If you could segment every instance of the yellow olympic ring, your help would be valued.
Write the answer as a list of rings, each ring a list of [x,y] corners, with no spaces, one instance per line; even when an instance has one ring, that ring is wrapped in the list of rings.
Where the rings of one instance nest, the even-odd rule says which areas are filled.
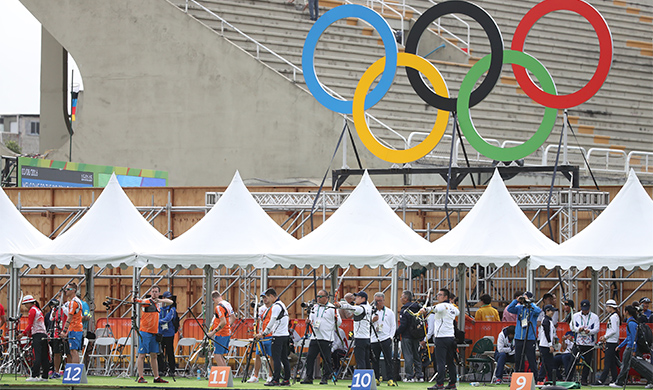
[[[386,57],[383,57],[370,66],[362,76],[356,88],[353,99],[353,114],[354,124],[360,139],[370,152],[381,159],[393,163],[406,163],[415,161],[423,157],[433,150],[443,136],[448,124],[449,112],[438,109],[436,121],[429,135],[419,144],[409,149],[401,150],[391,149],[381,144],[374,136],[367,125],[365,118],[365,99],[368,91],[374,81],[383,71]],[[428,60],[413,54],[399,52],[397,65],[412,68],[421,72],[431,83],[435,92],[445,98],[449,96],[448,88],[444,79],[438,70]]]

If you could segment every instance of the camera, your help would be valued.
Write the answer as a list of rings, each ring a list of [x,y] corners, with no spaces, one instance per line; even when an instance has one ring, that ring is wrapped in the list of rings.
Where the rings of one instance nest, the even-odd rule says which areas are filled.
[[[109,300],[103,302],[102,303],[108,311],[109,310],[112,308],[112,302]]]
[[[22,315],[20,315],[16,317],[9,317],[6,319],[10,322],[17,322],[21,319]]]
[[[254,309],[257,307],[257,303],[255,301],[251,301],[250,303],[250,307]],[[260,306],[261,308],[264,304],[262,300],[258,303],[259,308]]]
[[[524,296],[521,296],[516,300],[521,304],[531,303],[531,300],[528,298]]]
[[[49,307],[54,308],[58,307],[60,304],[59,300],[58,300],[55,298],[53,298],[48,304]]]
[[[316,303],[316,301],[315,300],[311,300],[306,302],[301,302],[300,306],[306,311],[309,312],[313,307]]]

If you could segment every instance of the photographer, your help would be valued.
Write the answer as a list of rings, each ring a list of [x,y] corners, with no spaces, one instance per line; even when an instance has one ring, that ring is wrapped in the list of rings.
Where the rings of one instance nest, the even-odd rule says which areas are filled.
[[[35,358],[31,370],[31,376],[25,380],[34,382],[43,381],[48,381],[48,372],[50,364],[48,357],[47,342],[47,337],[43,313],[34,297],[30,295],[26,295],[23,299],[22,304],[26,306],[29,310],[27,327],[23,332],[23,336],[32,337],[32,345]]]
[[[368,297],[366,292],[361,291],[352,295],[355,297],[355,305],[351,305],[343,302],[335,302],[334,306],[353,312],[354,324],[354,337],[355,341],[354,348],[354,354],[356,361],[357,369],[367,369],[371,368],[370,352],[371,318],[371,314],[372,310],[370,306],[367,302]]]
[[[517,318],[515,330],[515,358],[516,362],[515,367],[515,372],[523,372],[525,365],[524,356],[528,360],[529,368],[533,373],[534,377],[537,377],[537,363],[535,354],[536,346],[536,328],[537,318],[542,310],[532,302],[533,294],[527,291],[520,297],[512,301],[506,309],[509,313],[516,314]]]
[[[322,376],[320,384],[327,384],[327,378],[333,377],[331,354],[331,349],[335,334],[335,330],[341,325],[342,321],[339,317],[336,318],[334,307],[328,306],[329,294],[324,290],[319,290],[316,299],[317,303],[310,307],[310,314],[306,326],[312,327],[306,364],[306,375],[301,384],[313,384],[313,369],[318,352],[322,358]]]
[[[594,347],[596,343],[596,336],[599,331],[600,324],[598,316],[594,313],[590,312],[590,300],[583,300],[580,304],[581,311],[574,314],[570,326],[572,330],[576,332],[576,346],[585,360],[586,364],[584,363],[581,378],[581,386],[588,386],[588,379],[594,356]]]
[[[383,354],[386,374],[388,378],[387,382],[388,386],[397,386],[392,377],[393,370],[392,353],[392,338],[396,331],[397,322],[393,311],[385,306],[385,295],[381,292],[377,292],[374,296],[374,305],[372,313],[372,325],[376,331],[371,334],[371,346],[373,353],[377,358],[373,362],[373,367],[378,385],[381,381],[380,370],[380,361],[381,351]]]
[[[167,291],[162,294],[163,298],[169,299],[173,302],[171,305],[163,306],[161,309],[159,317],[159,332],[162,336],[161,346],[162,350],[160,354],[158,354],[158,361],[161,372],[165,373],[167,371],[167,376],[174,376],[176,369],[174,347],[174,338],[177,330],[175,328],[173,321],[177,315],[176,304],[176,296],[173,296],[171,292]],[[167,357],[167,363],[166,365],[165,359]]]

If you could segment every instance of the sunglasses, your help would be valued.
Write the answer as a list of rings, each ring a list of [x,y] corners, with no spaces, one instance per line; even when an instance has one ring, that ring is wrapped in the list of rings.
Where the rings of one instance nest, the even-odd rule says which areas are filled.
[[[70,288],[66,288],[66,291],[73,291],[76,289]]]
[[[327,295],[317,295],[317,298],[329,297]]]

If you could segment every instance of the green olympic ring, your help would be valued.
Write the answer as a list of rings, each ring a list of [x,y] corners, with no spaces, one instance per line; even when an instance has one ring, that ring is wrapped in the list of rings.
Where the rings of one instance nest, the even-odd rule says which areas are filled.
[[[524,158],[537,150],[546,140],[554,127],[557,116],[558,110],[554,108],[546,107],[542,122],[533,136],[522,144],[514,147],[504,148],[491,145],[480,136],[473,123],[470,112],[469,103],[471,93],[477,81],[489,68],[492,55],[488,54],[475,64],[469,71],[460,86],[457,103],[459,125],[469,144],[486,157],[499,161],[512,161]],[[557,90],[554,82],[550,74],[543,64],[533,57],[521,51],[504,50],[503,63],[519,65],[531,71],[541,84],[543,91],[553,95],[557,95]]]

